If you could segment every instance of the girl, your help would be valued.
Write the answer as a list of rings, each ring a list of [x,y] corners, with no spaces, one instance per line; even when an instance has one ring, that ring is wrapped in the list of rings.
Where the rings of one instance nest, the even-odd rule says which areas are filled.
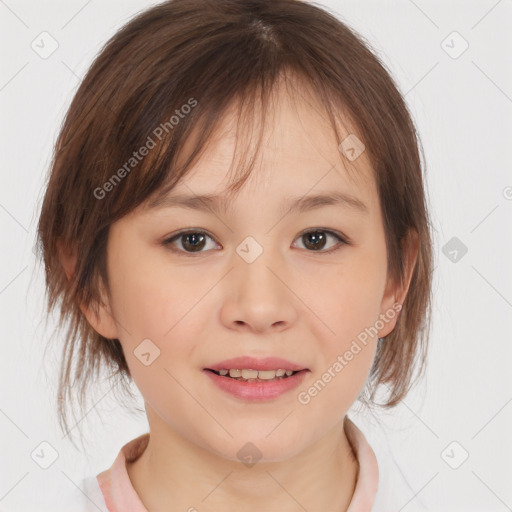
[[[133,381],[143,396],[150,431],[124,445],[110,467],[83,482],[89,508],[113,512],[236,511],[388,511],[392,505],[384,497],[375,454],[346,411],[357,400],[371,407],[381,386],[390,392],[383,406],[392,408],[402,400],[423,369],[428,337],[432,263],[430,229],[415,127],[402,98],[388,72],[357,34],[326,11],[305,2],[290,0],[170,0],[138,14],[107,43],[83,80],[68,111],[58,139],[39,222],[39,234],[46,271],[49,308],[57,307],[69,326],[59,384],[59,416],[63,430],[68,431],[67,408],[76,396],[82,409],[90,382],[104,364],[125,391]]]

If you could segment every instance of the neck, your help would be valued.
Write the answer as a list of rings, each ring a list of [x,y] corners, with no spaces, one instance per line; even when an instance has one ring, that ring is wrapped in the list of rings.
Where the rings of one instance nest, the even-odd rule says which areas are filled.
[[[309,510],[319,510],[346,511],[353,495],[357,479],[358,465],[340,420],[333,429],[306,450],[284,461],[276,462],[258,462],[251,467],[221,457],[192,443],[169,427],[150,429],[150,439],[144,452],[136,461],[127,464],[128,474],[135,490],[149,512],[196,511],[204,512],[222,510],[226,512],[240,511],[254,512],[266,509],[272,504],[272,509],[287,512]]]

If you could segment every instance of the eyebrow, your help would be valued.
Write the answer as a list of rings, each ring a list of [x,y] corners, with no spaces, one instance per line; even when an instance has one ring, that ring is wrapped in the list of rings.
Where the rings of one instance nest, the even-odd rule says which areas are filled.
[[[368,214],[369,210],[365,203],[356,197],[343,192],[329,192],[326,193],[299,197],[288,199],[280,209],[281,213],[286,213],[297,212],[301,213],[326,206],[340,206],[351,209],[359,213]],[[175,194],[162,197],[150,203],[149,208],[154,209],[179,207],[198,211],[213,211],[217,213],[227,213],[230,203],[229,199],[224,196],[208,194],[191,196],[184,194]]]

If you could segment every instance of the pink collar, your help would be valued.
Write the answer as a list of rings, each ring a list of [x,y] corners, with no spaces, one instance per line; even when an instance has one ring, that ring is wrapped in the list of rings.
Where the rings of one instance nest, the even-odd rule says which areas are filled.
[[[126,467],[126,463],[135,461],[144,451],[149,441],[149,433],[145,433],[127,443],[123,446],[114,462],[110,468],[97,475],[97,480],[100,487],[109,512],[148,512],[132,485]],[[344,421],[344,429],[359,464],[359,471],[355,490],[347,512],[371,512],[377,491],[379,477],[377,459],[372,449],[361,431],[346,415]]]

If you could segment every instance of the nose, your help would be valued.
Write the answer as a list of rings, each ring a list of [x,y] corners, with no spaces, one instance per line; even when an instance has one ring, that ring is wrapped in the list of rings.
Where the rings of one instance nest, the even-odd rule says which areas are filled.
[[[224,284],[224,295],[221,310],[221,320],[225,326],[233,330],[248,331],[263,333],[267,331],[274,332],[279,332],[289,328],[297,318],[296,299],[290,287],[290,273],[286,271],[284,266],[279,264],[277,259],[264,251],[262,255],[250,264],[236,255],[235,267],[229,274]]]

